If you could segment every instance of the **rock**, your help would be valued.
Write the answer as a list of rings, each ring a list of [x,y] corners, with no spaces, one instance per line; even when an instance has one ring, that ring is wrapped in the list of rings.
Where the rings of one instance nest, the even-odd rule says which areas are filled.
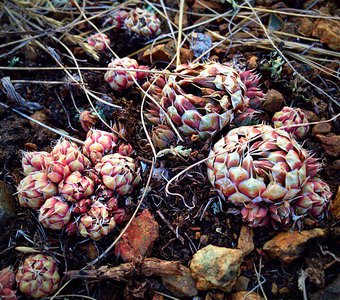
[[[219,289],[229,292],[232,288],[240,272],[239,268],[243,257],[243,251],[238,249],[232,249],[210,245],[209,245],[196,252],[191,260],[190,267],[191,275],[197,282],[196,286],[198,290]]]
[[[262,300],[265,298],[263,298],[259,295],[254,292],[244,291],[238,291],[240,292],[233,293],[231,296],[231,300]]]
[[[309,110],[307,110],[301,109],[302,112],[305,113],[306,116],[308,121],[311,122],[315,122],[319,121],[319,119],[317,115],[313,112]]]
[[[340,170],[340,159],[338,159],[334,161],[333,164],[333,168],[336,170]]]
[[[129,227],[115,248],[115,255],[121,255],[124,261],[133,261],[149,255],[151,253],[154,241],[158,238],[159,232],[159,226],[158,224],[150,213],[148,209],[145,209],[141,214],[132,221]]]
[[[323,299],[332,300],[337,300],[339,299],[340,291],[340,275],[338,275],[336,279],[330,284],[328,285],[324,288],[318,291],[310,296],[310,300],[325,300]]]
[[[338,188],[337,194],[335,198],[332,202],[331,207],[331,211],[333,215],[336,219],[340,219],[340,185]]]
[[[156,46],[146,50],[143,54],[142,56],[142,60],[149,64],[157,61],[161,61],[170,62],[176,54],[176,47],[173,39],[166,44],[156,45]],[[193,60],[194,57],[192,52],[189,49],[181,47],[180,52],[181,63],[188,63],[188,62]],[[175,62],[174,60],[173,65],[175,65],[176,61]]]
[[[326,136],[320,135],[322,134],[318,134],[316,135],[317,139],[321,142],[322,149],[323,148],[326,153],[327,154],[334,157],[338,157],[340,154],[340,135]]]
[[[233,288],[233,290],[238,291],[243,291],[247,290],[250,280],[250,279],[244,276],[239,276],[237,279]]]
[[[267,93],[265,96],[265,100],[263,106],[266,111],[273,113],[280,111],[283,106],[284,102],[284,98],[282,94],[276,90],[272,89],[270,91],[269,89]]]
[[[274,258],[281,259],[284,263],[289,264],[299,257],[304,250],[310,240],[316,238],[322,237],[326,235],[326,231],[324,229],[317,228],[310,230],[304,230],[299,233],[298,231],[288,232],[282,232],[277,235],[263,246],[263,250],[267,253]]]
[[[35,111],[30,117],[40,122],[48,125],[49,123],[49,119],[47,115],[42,111]],[[29,125],[30,124],[32,128],[39,128],[41,125],[38,124],[33,121],[29,121]]]
[[[8,221],[16,216],[15,209],[15,200],[13,196],[12,195],[10,187],[4,182],[0,180],[0,225],[3,226]]]
[[[298,29],[297,29],[300,34],[307,37],[311,36],[314,28],[314,22],[307,18],[298,18]]]
[[[208,292],[206,295],[206,296],[204,300],[224,300],[228,299],[224,296],[224,293],[217,292],[213,291],[215,292]]]
[[[170,276],[163,276],[162,278],[162,282],[165,288],[169,290],[172,294],[179,298],[186,297],[192,297],[196,296],[198,292],[196,286],[196,282],[192,277],[190,273],[190,269],[186,267],[182,266],[180,266],[180,270],[183,272],[182,276],[178,276],[174,275]]]
[[[320,42],[327,44],[328,47],[334,50],[339,51],[340,49],[340,21],[336,20],[327,20],[321,19],[316,21],[314,25],[314,29],[312,33],[313,36],[320,38]]]
[[[327,123],[323,122],[315,125],[312,130],[312,134],[315,135],[320,134],[325,135],[329,133],[331,131],[332,127],[330,123]]]
[[[247,62],[249,70],[250,69],[254,69],[258,67],[258,57],[254,55],[252,55],[252,56],[248,58]]]
[[[244,256],[249,254],[254,250],[255,246],[253,240],[254,233],[252,228],[248,226],[242,226],[240,233],[240,236],[239,236],[237,248],[243,251],[243,254]]]

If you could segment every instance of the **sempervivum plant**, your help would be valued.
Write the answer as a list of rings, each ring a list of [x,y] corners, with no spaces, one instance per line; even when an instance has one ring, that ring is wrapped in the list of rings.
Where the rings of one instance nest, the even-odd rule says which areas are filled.
[[[104,156],[100,162],[95,166],[96,171],[101,175],[104,185],[109,189],[116,192],[120,195],[125,195],[131,193],[136,185],[138,185],[141,179],[138,167],[135,162],[133,158],[124,156],[118,153],[113,154]]]
[[[154,128],[152,132],[152,141],[154,145],[160,149],[163,149],[168,148],[171,143],[175,141],[176,137],[175,133],[173,131],[168,125],[164,124],[165,125],[159,125]]]
[[[96,123],[98,123],[99,119],[98,115],[94,112],[87,110],[83,111],[82,111],[79,116],[79,121],[82,127],[86,132],[90,131],[91,128],[95,126]]]
[[[12,267],[8,267],[1,270],[0,271],[0,299],[5,300],[16,300],[15,289],[13,289],[15,281],[15,274],[13,271]]]
[[[17,186],[19,202],[22,206],[29,207],[33,209],[38,209],[42,206],[46,199],[51,197],[57,194],[58,190],[56,185],[49,180],[46,172],[38,171],[27,175],[24,179],[22,179],[18,187]]]
[[[45,228],[49,228],[55,230],[60,230],[66,226],[70,219],[71,215],[70,207],[66,201],[59,197],[52,197],[47,199],[40,209],[39,222],[41,222]]]
[[[86,176],[83,176],[80,172],[76,171],[70,175],[61,182],[59,183],[58,188],[60,195],[68,201],[72,202],[76,202],[86,198],[89,198],[94,192],[95,187],[92,179]]]
[[[140,66],[136,60],[126,57],[118,59],[114,59],[108,66],[108,68],[114,68],[107,71],[104,76],[104,79],[110,86],[114,91],[122,91],[128,89],[134,85],[134,80],[138,80],[143,79],[146,75],[146,73],[141,71],[134,71],[122,70],[125,69],[131,69],[129,70],[138,69],[148,69],[144,66]]]
[[[87,39],[88,44],[98,51],[104,51],[110,43],[110,39],[109,38],[106,34],[101,33],[97,33],[93,35],[92,35],[89,37]]]
[[[85,155],[81,153],[76,144],[63,139],[60,139],[57,143],[53,149],[52,149],[51,153],[55,160],[60,162],[63,164],[68,166],[71,172],[77,171],[82,172],[90,166],[90,161]]]
[[[103,24],[104,27],[106,24],[110,24],[113,28],[117,29],[121,29],[123,27],[125,19],[129,16],[129,13],[127,11],[123,10],[116,10],[110,14],[108,18],[106,18]]]
[[[116,224],[113,216],[109,214],[107,207],[103,204],[99,200],[92,205],[90,210],[81,217],[78,223],[79,233],[84,237],[89,237],[96,241],[109,234],[114,228]]]
[[[22,164],[24,174],[27,175],[32,172],[46,170],[48,165],[53,161],[53,158],[50,153],[44,151],[38,152],[39,151],[34,151],[32,152],[25,152],[23,153]]]
[[[213,156],[208,160],[208,177],[211,183],[225,200],[241,208],[243,220],[253,227],[262,226],[272,223],[287,224],[296,210],[302,214],[310,212],[314,217],[319,215],[327,208],[317,196],[328,202],[330,195],[327,184],[316,178],[317,173],[320,166],[315,159],[292,138],[286,131],[280,130],[264,125],[257,126],[245,126],[232,130],[215,144],[209,156]],[[312,213],[313,204],[309,204],[308,209],[303,211],[298,208],[304,206],[313,198],[315,214]],[[323,182],[309,186],[311,180],[316,183]]]
[[[93,163],[100,161],[103,156],[107,154],[112,153],[116,147],[118,142],[118,138],[115,134],[103,131],[97,130],[90,130],[87,135],[84,144],[83,148],[83,152],[86,156],[90,158]]]
[[[308,122],[307,115],[298,108],[285,107],[280,111],[275,113],[272,119],[275,128],[279,128],[284,127],[282,129],[292,134],[296,138],[301,138],[307,133],[309,129],[309,125],[300,125],[303,124],[307,124]]]
[[[309,179],[300,192],[299,195],[296,207],[296,214],[301,215],[309,213],[314,217],[318,217],[323,215],[327,211],[332,194],[328,185],[323,181],[319,178],[315,177]]]
[[[160,24],[161,26],[161,21],[157,18],[155,14],[144,9],[136,8],[135,10],[131,11],[124,21],[124,24],[127,29],[139,35],[148,37],[158,35],[161,33]]]
[[[232,121],[236,115],[240,115],[246,113],[250,115],[249,111],[254,112],[250,105],[250,97],[254,97],[253,91],[249,93],[240,73],[233,66],[212,62],[208,62],[203,64],[198,64],[180,65],[176,70],[176,75],[170,75],[162,91],[162,98],[160,104],[174,124],[183,135],[196,139],[205,140],[219,131]],[[161,122],[168,121],[160,113]],[[263,99],[259,97],[255,102],[259,102]],[[248,81],[247,86],[253,86]]]
[[[24,263],[20,266],[18,271],[16,275],[16,280],[19,288],[21,292],[27,296],[35,298],[39,298],[47,296],[54,293],[58,288],[60,282],[60,278],[56,261],[51,257],[46,255],[40,254],[32,255],[25,259]]]

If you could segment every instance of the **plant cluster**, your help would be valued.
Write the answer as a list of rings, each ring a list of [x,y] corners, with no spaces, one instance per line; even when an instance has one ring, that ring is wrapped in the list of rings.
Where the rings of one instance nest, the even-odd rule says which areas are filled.
[[[161,22],[159,18],[153,13],[144,9],[137,8],[130,11],[122,10],[116,10],[104,21],[103,26],[109,24],[113,28],[119,30],[124,29],[131,33],[137,34],[137,35],[145,37],[151,37],[159,35],[161,32]],[[106,34],[102,33],[97,33],[90,36],[87,39],[88,44],[96,50],[100,52],[106,50],[107,47],[111,42],[109,38]]]
[[[288,132],[265,125],[243,126],[230,131],[214,145],[210,153],[211,158],[207,161],[209,181],[225,200],[239,208],[244,222],[253,227],[263,226],[271,224],[275,227],[288,224],[291,220],[296,221],[299,217],[307,215],[316,218],[320,218],[327,212],[331,195],[329,186],[319,178],[317,174],[321,166],[314,157],[297,142]]]
[[[149,102],[145,115],[149,122],[156,126],[153,132],[154,140],[157,146],[161,148],[170,143],[174,136],[170,134],[170,122],[174,125],[181,134],[194,140],[205,140],[213,136],[231,122],[236,119],[242,122],[248,122],[256,113],[256,109],[263,101],[264,94],[259,87],[259,77],[251,71],[240,72],[230,64],[223,64],[216,62],[207,62],[205,63],[197,63],[185,64],[178,66],[174,73],[166,78],[156,74],[149,76],[149,80],[143,84],[142,88],[150,94],[158,103]]]
[[[26,177],[22,179],[18,187],[19,202],[22,206],[29,207],[35,210],[39,210],[39,220],[44,227],[54,230],[59,230],[66,228],[69,234],[77,232],[84,237],[97,240],[109,234],[115,228],[116,224],[122,222],[125,214],[124,208],[118,208],[118,198],[132,193],[141,180],[138,166],[134,159],[130,156],[133,151],[131,145],[120,144],[118,137],[114,134],[98,130],[90,130],[82,148],[78,148],[76,144],[62,139],[58,141],[50,153],[41,151],[30,152],[24,153],[22,161],[23,171]]]

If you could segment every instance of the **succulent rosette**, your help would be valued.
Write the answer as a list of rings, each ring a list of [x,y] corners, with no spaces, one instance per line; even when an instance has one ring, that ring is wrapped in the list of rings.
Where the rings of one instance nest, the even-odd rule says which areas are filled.
[[[112,12],[110,16],[104,21],[103,26],[107,25],[105,24],[110,24],[113,28],[117,29],[121,29],[124,25],[125,18],[126,19],[129,15],[129,13],[127,11],[123,10],[117,10],[113,12]]]
[[[58,159],[62,156],[64,156],[75,150],[78,150],[78,148],[76,144],[72,142],[62,138],[57,141],[57,142],[54,146],[51,152],[51,155],[55,158],[53,159]]]
[[[156,102],[160,103],[163,95],[162,92],[166,82],[165,76],[161,74],[154,73],[150,73],[146,81],[141,85],[142,89],[150,95]],[[144,114],[146,118],[150,123],[154,125],[158,125],[162,123],[162,121],[160,118],[160,107],[155,103],[148,98],[147,99],[146,106],[146,110]]]
[[[12,267],[8,267],[1,270],[0,271],[0,299],[5,300],[16,300],[17,298],[15,294],[14,284],[15,282],[15,274],[13,271]]]
[[[302,215],[308,212],[314,217],[319,218],[317,217],[322,217],[327,210],[329,205],[332,194],[329,187],[329,185],[319,178],[315,177],[309,179],[302,189],[300,193],[298,194],[298,198],[296,207],[296,211],[295,211],[297,215]]]
[[[146,76],[146,72],[138,71],[130,71],[136,69],[147,69],[147,66],[140,66],[136,60],[126,57],[123,58],[115,59],[108,65],[108,68],[113,68],[118,69],[116,70],[109,70],[104,74],[104,79],[110,86],[114,91],[122,91],[128,89],[134,85],[134,80],[141,80]],[[124,70],[123,69],[130,69],[128,70]],[[119,68],[123,70],[118,70]]]
[[[246,88],[245,96],[248,100],[251,108],[257,108],[261,106],[264,100],[265,95],[261,88],[259,87],[260,85],[259,80],[260,82],[260,76],[255,73],[251,70],[245,70],[247,71],[240,72],[240,77]]]
[[[161,100],[162,96],[162,91],[163,89],[166,84],[166,80],[164,75],[151,72],[150,73],[147,77],[147,80],[141,85],[142,89],[150,95],[155,99],[159,101]]]
[[[93,180],[87,176],[83,176],[80,172],[76,171],[70,175],[61,182],[59,183],[58,188],[59,193],[62,197],[68,201],[72,202],[76,202],[90,197],[94,192],[95,186]]]
[[[155,147],[156,147],[160,149],[164,149],[169,148],[170,144],[176,140],[176,136],[172,129],[167,125],[165,124],[163,125],[159,125],[153,128],[152,133],[152,141]]]
[[[52,182],[49,179],[46,172],[41,171],[37,171],[28,175],[23,179],[22,179],[17,188],[18,192],[18,196],[20,205],[34,209],[38,209],[42,206],[46,199],[51,197],[57,194],[58,190],[56,185]]]
[[[248,203],[242,208],[241,213],[243,221],[250,225],[248,226],[255,227],[264,226],[268,224],[270,220],[269,216],[268,215],[268,209],[266,205],[261,205],[254,203]]]
[[[54,230],[60,230],[66,226],[69,221],[71,217],[71,211],[69,206],[67,202],[62,199],[62,198],[54,196],[55,197],[48,198],[45,202],[40,209],[39,222],[43,224],[44,227]]]
[[[92,201],[91,199],[83,199],[77,202],[76,202],[72,210],[74,213],[83,214],[89,211],[90,207],[91,207]]]
[[[320,167],[319,163],[286,132],[282,130],[276,130],[269,126],[261,125],[257,126],[245,126],[232,130],[215,144],[210,153],[211,158],[207,161],[208,169],[208,177],[211,183],[224,199],[237,206],[243,206],[242,215],[244,220],[252,227],[267,225],[268,210],[272,219],[281,223],[286,223],[282,218],[289,213],[287,207],[281,205],[287,202],[292,206],[296,205],[296,200],[306,184],[308,179],[314,177]]]
[[[96,164],[95,168],[102,177],[103,183],[106,187],[114,191],[120,195],[125,195],[131,193],[133,190],[139,183],[141,179],[138,167],[133,158],[120,155],[119,153],[115,153],[108,155],[104,156],[100,162]]]
[[[46,255],[40,254],[32,255],[25,259],[24,263],[20,266],[16,275],[16,280],[19,288],[21,292],[27,296],[35,298],[41,298],[53,294],[58,288],[60,282],[60,278],[56,261],[51,257]]]
[[[163,96],[161,102],[162,107],[181,133],[194,139],[205,140],[221,130],[234,119],[235,114],[240,114],[249,108],[249,99],[246,95],[247,90],[245,85],[242,81],[239,73],[233,66],[212,62],[201,64],[180,65],[175,71],[176,75],[169,76],[168,80],[162,91]],[[161,116],[160,117],[163,122],[168,120]]]
[[[121,154],[123,156],[131,156],[134,152],[134,150],[132,146],[130,145],[132,144],[126,143],[122,143],[118,148],[117,153]]]
[[[105,205],[99,201],[97,201],[92,205],[90,210],[85,214],[81,217],[78,223],[78,230],[81,235],[86,238],[90,238],[96,241],[109,234],[115,228],[116,224],[113,216],[109,212]]]
[[[23,153],[22,162],[23,171],[25,175],[27,175],[36,171],[45,171],[48,167],[50,163],[54,160],[51,154],[47,152],[43,151],[39,152],[38,151],[34,151],[32,152],[25,152]]]
[[[104,51],[110,43],[110,39],[109,38],[106,34],[102,33],[97,33],[93,35],[92,35],[87,38],[87,43],[95,49],[95,50],[100,51]]]
[[[49,180],[54,183],[58,183],[70,175],[70,169],[69,165],[63,163],[59,161],[55,161],[51,163],[50,163],[47,171],[47,175]]]
[[[124,23],[125,27],[130,31],[142,36],[146,36],[147,37],[159,35],[161,32],[161,22],[154,13],[140,8],[136,8],[135,10],[130,11],[128,16],[125,18]]]
[[[83,152],[86,156],[90,158],[93,163],[101,160],[104,155],[112,153],[116,147],[118,142],[118,138],[115,134],[103,131],[97,130],[90,130],[87,134],[86,140],[85,140],[83,148]]]
[[[309,129],[309,125],[300,125],[303,124],[307,124],[308,122],[307,115],[298,108],[285,107],[280,111],[275,113],[272,119],[275,128],[279,128],[284,127],[282,129],[292,134],[293,137],[297,138],[301,138],[307,133]]]
[[[82,111],[79,116],[79,121],[82,127],[86,132],[91,131],[89,130],[95,126],[95,125],[99,120],[99,118],[97,114],[93,112],[86,110],[84,111]]]

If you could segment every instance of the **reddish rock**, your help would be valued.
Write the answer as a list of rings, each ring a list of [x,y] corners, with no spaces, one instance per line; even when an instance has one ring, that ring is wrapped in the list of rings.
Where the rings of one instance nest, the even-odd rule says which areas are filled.
[[[47,115],[42,111],[35,111],[30,117],[45,124],[49,124],[49,119]],[[32,128],[39,128],[41,125],[38,124],[33,121],[30,120],[29,123],[30,124]]]
[[[157,61],[161,61],[170,62],[176,54],[177,50],[173,39],[166,44],[161,44],[146,50],[143,54],[142,56],[142,60],[149,64]],[[181,47],[180,51],[180,55],[181,63],[188,63],[188,62],[193,60],[193,53],[189,49]],[[175,66],[176,61],[172,62]]]
[[[311,36],[314,28],[314,24],[313,21],[307,18],[299,18],[298,21],[298,31],[301,35],[306,36]]]
[[[250,69],[254,69],[258,67],[258,57],[254,55],[250,57],[249,57],[247,61],[248,67]]]
[[[282,232],[277,235],[263,246],[263,250],[267,253],[274,258],[281,259],[285,263],[290,264],[301,255],[307,244],[311,239],[325,236],[326,234],[325,230],[318,228],[311,230],[304,230],[300,232],[296,231],[290,232]]]
[[[307,110],[301,109],[305,114],[309,122],[315,122],[319,121],[319,119],[317,115],[313,112],[309,110]]]
[[[254,292],[245,291],[242,291],[234,293],[231,296],[231,300],[262,300],[265,298],[263,298],[259,295]]]
[[[150,213],[148,209],[145,209],[141,214],[132,221],[129,227],[115,248],[115,255],[121,255],[123,259],[127,262],[136,260],[136,259],[150,255],[152,250],[154,241],[158,238],[159,232],[159,226],[158,224]]]
[[[312,130],[312,134],[315,135],[320,134],[325,135],[329,133],[331,131],[332,127],[330,123],[326,123],[322,122],[315,125]]]
[[[340,170],[340,159],[338,159],[334,161],[333,164],[333,168],[336,170]]]
[[[338,188],[337,194],[335,198],[332,203],[331,208],[332,213],[333,215],[336,219],[340,219],[340,185]]]
[[[270,91],[269,89],[265,97],[265,101],[263,105],[264,109],[269,112],[274,113],[280,111],[283,106],[284,102],[284,98],[282,94],[276,90],[272,89]]]
[[[317,139],[321,142],[321,145],[326,153],[327,154],[334,157],[339,157],[340,153],[340,135],[324,136],[320,134],[318,134],[316,135]]]
[[[327,44],[328,47],[336,51],[340,51],[340,21],[334,20],[326,20],[320,19],[315,22],[315,26],[313,32],[312,31],[313,36],[320,38],[320,42]]]
[[[171,293],[177,297],[181,298],[184,297],[192,297],[196,296],[198,292],[196,288],[196,284],[195,280],[191,277],[190,270],[190,269],[181,265],[180,270],[182,271],[182,275],[178,275],[164,276],[162,278],[162,282],[165,288],[167,288]]]
[[[249,254],[254,250],[255,246],[253,240],[254,233],[252,228],[248,226],[242,226],[240,233],[240,236],[239,236],[237,248],[243,251],[244,255],[244,256]]]

